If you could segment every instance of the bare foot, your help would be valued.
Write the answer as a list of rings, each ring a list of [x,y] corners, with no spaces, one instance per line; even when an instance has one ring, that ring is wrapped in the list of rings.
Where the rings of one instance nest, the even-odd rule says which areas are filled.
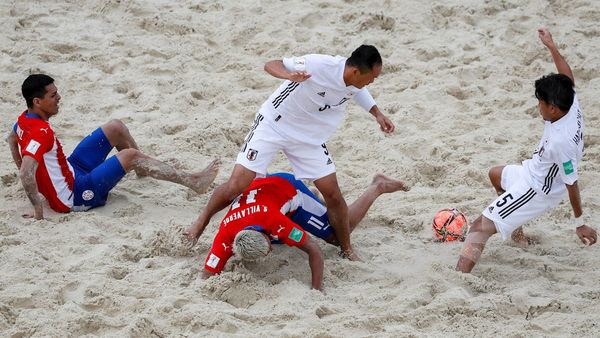
[[[511,235],[511,239],[520,247],[524,248],[531,244],[532,243],[532,239],[524,234],[522,227],[520,227],[513,231]]]
[[[381,193],[390,193],[395,192],[400,190],[404,191],[408,191],[411,189],[405,183],[399,180],[393,179],[382,174],[376,174],[373,179],[371,184],[376,186],[377,190]]]
[[[195,173],[191,175],[192,179],[191,183],[189,187],[193,190],[199,194],[204,194],[208,189],[216,177],[220,168],[221,163],[220,159],[216,159],[204,169],[200,172]]]

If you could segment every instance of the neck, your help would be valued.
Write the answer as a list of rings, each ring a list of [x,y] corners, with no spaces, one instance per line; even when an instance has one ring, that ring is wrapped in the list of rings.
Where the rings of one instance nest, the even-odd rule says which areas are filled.
[[[345,65],[343,76],[343,80],[346,86],[348,86],[353,85],[352,80],[353,71],[353,67],[351,67],[347,65]]]
[[[42,120],[47,121],[49,120],[49,116],[38,109],[32,108],[28,108],[27,111],[28,114],[34,114],[40,117]]]

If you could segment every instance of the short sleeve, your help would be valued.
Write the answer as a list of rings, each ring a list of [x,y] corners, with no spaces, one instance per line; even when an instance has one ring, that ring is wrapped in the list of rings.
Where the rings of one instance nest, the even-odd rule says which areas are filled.
[[[306,69],[306,58],[302,56],[303,57],[295,57],[283,58],[283,63],[285,67],[288,71],[305,71]]]
[[[558,155],[556,162],[559,168],[559,173],[564,183],[571,185],[575,183],[578,179],[578,163],[577,158],[574,151],[570,157],[566,152],[563,152]]]
[[[366,87],[363,87],[354,97],[354,101],[361,106],[364,110],[369,111],[372,107],[376,105],[376,103],[374,99]]]
[[[274,230],[271,235],[289,246],[299,246],[306,240],[307,234],[301,227],[282,214],[278,214],[274,219],[275,223]]]
[[[233,242],[227,240],[223,233],[220,230],[215,237],[211,249],[208,254],[205,260],[204,269],[211,272],[216,273],[220,273],[223,269],[228,260],[230,259],[233,254]]]
[[[51,130],[47,129],[42,129],[31,133],[29,139],[23,145],[21,149],[21,156],[27,155],[32,157],[39,162],[43,160],[43,155],[47,152],[51,150],[54,144],[54,136]]]

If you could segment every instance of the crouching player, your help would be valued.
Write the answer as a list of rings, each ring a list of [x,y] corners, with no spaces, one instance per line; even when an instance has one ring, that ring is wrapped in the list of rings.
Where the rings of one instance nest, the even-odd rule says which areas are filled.
[[[290,246],[297,247],[307,253],[312,276],[312,288],[321,290],[323,277],[323,255],[317,243],[306,232],[339,247],[338,239],[328,220],[326,207],[322,203],[301,181],[295,179],[293,175],[288,173],[279,173],[263,178],[255,179],[245,191],[233,201],[229,210],[222,221],[206,260],[202,277],[207,278],[221,272],[229,258],[235,254],[244,259],[251,260],[263,257],[271,251],[271,243],[284,243]],[[408,191],[403,182],[379,174],[374,176],[372,182],[362,195],[349,207],[350,233],[354,230],[359,222],[363,219],[375,199],[384,193],[389,193],[401,190]]]

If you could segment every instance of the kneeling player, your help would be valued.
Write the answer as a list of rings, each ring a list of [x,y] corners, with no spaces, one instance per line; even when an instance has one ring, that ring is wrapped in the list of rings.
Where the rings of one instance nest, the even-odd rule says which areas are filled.
[[[328,220],[326,208],[312,192],[300,181],[295,179],[292,174],[280,173],[263,178],[255,179],[245,191],[235,199],[221,223],[205,262],[202,278],[207,278],[222,271],[227,261],[234,253],[244,259],[255,259],[266,255],[271,249],[271,242],[285,244],[298,247],[309,255],[309,263],[312,274],[312,287],[321,290],[323,275],[323,256],[318,244],[305,233],[308,232],[334,245],[339,246],[338,239]],[[377,197],[384,193],[389,193],[401,190],[408,191],[403,182],[378,174],[363,194],[349,207],[350,231],[355,229]]]

